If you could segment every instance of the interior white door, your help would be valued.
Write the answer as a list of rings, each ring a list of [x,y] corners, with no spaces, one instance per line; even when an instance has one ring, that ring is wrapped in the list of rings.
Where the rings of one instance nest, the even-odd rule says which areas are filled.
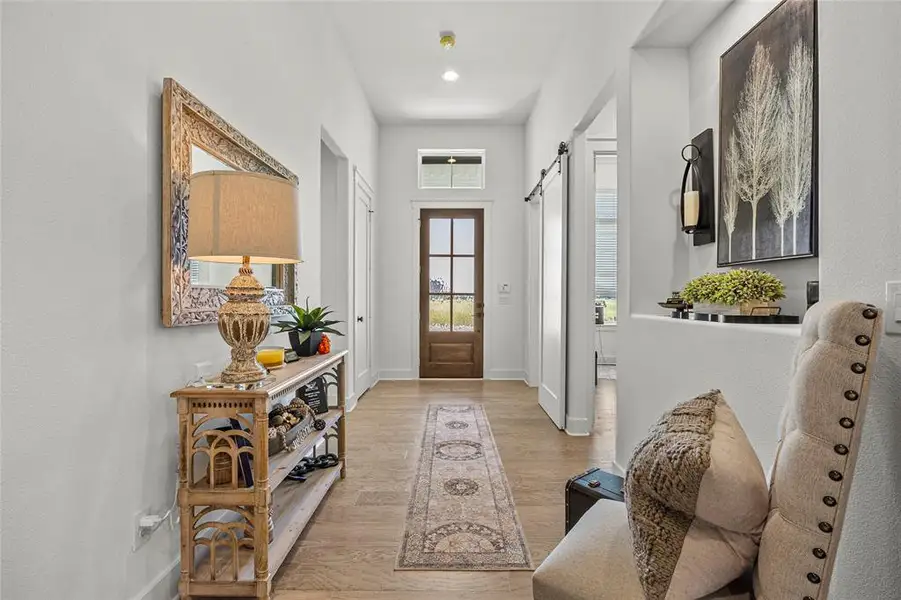
[[[566,270],[568,158],[565,152],[561,158],[561,169],[553,168],[544,180],[540,197],[541,224],[540,303],[539,403],[558,428],[563,429],[565,425],[566,405],[566,298],[567,274]]]
[[[371,289],[371,208],[373,204],[373,192],[358,173],[355,177],[354,225],[354,337],[353,341],[354,389],[359,397],[372,386],[371,321],[370,317]]]

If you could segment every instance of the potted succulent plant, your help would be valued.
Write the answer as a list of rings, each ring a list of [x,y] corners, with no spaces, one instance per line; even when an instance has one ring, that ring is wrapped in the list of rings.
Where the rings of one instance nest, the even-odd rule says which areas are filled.
[[[775,301],[785,297],[784,285],[778,278],[767,272],[749,269],[737,269],[725,272],[704,274],[688,282],[681,292],[682,299],[693,304],[695,312],[709,312],[720,313],[738,310],[742,315],[759,314],[771,314],[775,312]]]
[[[345,335],[331,326],[344,321],[326,319],[332,312],[328,306],[309,308],[309,298],[306,299],[305,307],[294,305],[288,319],[275,324],[280,328],[279,333],[288,332],[292,349],[300,356],[313,356],[317,354],[323,333],[329,333],[341,336]]]

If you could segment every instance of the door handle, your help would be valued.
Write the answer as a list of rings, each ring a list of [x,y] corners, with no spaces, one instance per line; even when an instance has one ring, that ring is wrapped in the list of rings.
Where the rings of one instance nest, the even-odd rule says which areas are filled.
[[[362,316],[358,316],[357,318],[357,322],[361,322],[360,323],[364,322],[364,317]]]

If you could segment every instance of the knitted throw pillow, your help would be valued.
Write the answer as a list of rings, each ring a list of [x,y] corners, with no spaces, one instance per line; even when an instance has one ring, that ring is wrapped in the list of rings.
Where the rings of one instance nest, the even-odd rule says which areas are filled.
[[[768,511],[768,489],[762,466],[732,410],[726,403],[720,391],[715,390],[678,405],[664,415],[635,450],[630,460],[625,482],[625,496],[638,574],[647,600],[692,600],[717,591],[751,569],[756,558],[760,536]]]

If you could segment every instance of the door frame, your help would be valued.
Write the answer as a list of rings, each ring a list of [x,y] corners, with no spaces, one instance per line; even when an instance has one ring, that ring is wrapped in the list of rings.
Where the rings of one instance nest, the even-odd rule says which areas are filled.
[[[454,201],[450,200],[427,200],[419,199],[411,201],[411,225],[413,232],[413,243],[411,253],[411,299],[414,319],[411,325],[412,379],[419,379],[420,367],[420,254],[421,237],[420,232],[420,218],[422,209],[481,209],[483,213],[483,279],[482,283],[484,310],[482,333],[483,337],[483,380],[489,379],[492,371],[491,350],[491,338],[495,304],[494,299],[497,292],[490,287],[494,281],[491,260],[490,237],[493,200]]]
[[[367,337],[367,355],[369,362],[369,386],[365,389],[356,389],[356,378],[357,368],[356,359],[358,355],[356,351],[358,342],[355,333],[351,342],[352,356],[349,377],[353,384],[356,401],[377,383],[377,372],[373,363],[372,340],[374,334],[372,316],[373,312],[373,290],[372,263],[373,237],[374,228],[371,217],[374,213],[375,195],[374,191],[358,168],[354,165],[353,172],[353,187],[350,196],[350,245],[351,279],[349,305],[350,307],[348,329],[355,328],[355,320],[358,315],[356,303],[356,224],[356,214],[357,188],[361,188],[369,195],[371,202],[368,207],[369,213],[369,233],[368,237],[369,247],[367,268],[369,285],[367,292],[367,298],[368,314],[363,316],[368,323],[369,333]]]

